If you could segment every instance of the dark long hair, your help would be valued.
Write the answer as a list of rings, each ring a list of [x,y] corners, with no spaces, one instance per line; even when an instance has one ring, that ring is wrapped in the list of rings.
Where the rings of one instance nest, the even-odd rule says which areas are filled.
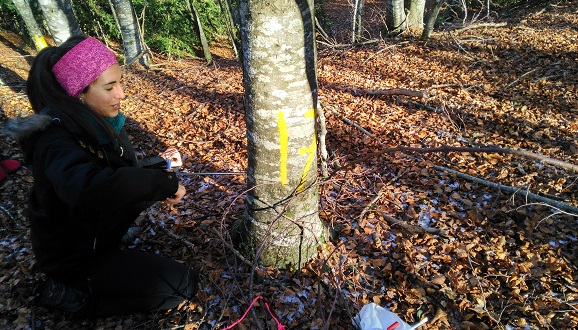
[[[34,112],[39,114],[46,106],[58,116],[67,118],[73,124],[78,128],[93,137],[97,139],[97,134],[95,129],[87,120],[87,115],[93,118],[94,120],[103,130],[109,137],[110,141],[114,141],[120,139],[118,135],[106,120],[87,105],[82,103],[80,99],[69,96],[61,85],[57,81],[52,71],[52,67],[57,63],[60,58],[80,42],[87,38],[81,35],[75,35],[59,46],[53,47],[48,47],[41,50],[34,59],[29,74],[26,85],[26,92]],[[89,87],[87,87],[83,92],[87,91]]]

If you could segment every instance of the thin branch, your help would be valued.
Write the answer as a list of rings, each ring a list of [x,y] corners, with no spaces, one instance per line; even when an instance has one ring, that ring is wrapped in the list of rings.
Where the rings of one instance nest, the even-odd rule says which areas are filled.
[[[468,30],[483,28],[488,28],[486,27],[494,28],[507,26],[507,23],[505,22],[501,22],[503,23],[486,23],[474,24],[466,26],[466,27],[455,30],[455,32],[462,32]]]
[[[372,55],[362,62],[362,64],[364,64],[368,61],[374,57],[378,55],[382,52],[389,49],[394,48],[401,45],[409,43],[409,41],[405,41],[397,44],[387,46],[372,54]]]
[[[402,95],[414,97],[422,98],[427,95],[425,92],[406,89],[404,88],[393,88],[395,89],[375,90],[353,90],[354,95],[385,95],[389,96],[392,95]]]
[[[508,192],[514,194],[522,194],[525,198],[534,200],[542,202],[555,207],[562,210],[576,214],[578,214],[578,208],[574,206],[557,201],[534,194],[527,191],[522,192],[519,188],[504,185],[492,182],[475,177],[447,168],[440,166],[434,165],[434,168],[441,171],[445,171],[454,174],[459,177],[467,180],[481,184],[498,189],[502,191]]]
[[[256,264],[246,259],[238,250],[234,248],[232,244],[228,243],[221,234],[216,228],[212,228],[213,230],[217,235],[222,244],[226,247],[238,258],[245,264],[252,268],[251,269],[255,268],[259,268],[260,271],[263,271]]]
[[[483,87],[483,85],[481,84],[440,84],[438,85],[433,85],[428,88],[433,89],[450,87],[469,88],[470,87]]]
[[[472,153],[477,152],[491,153],[512,154],[537,159],[541,162],[560,167],[570,171],[578,172],[578,165],[572,164],[562,161],[521,149],[511,149],[492,146],[490,147],[461,147],[445,146],[433,148],[424,148],[401,146],[388,148],[372,153],[368,154],[364,157],[353,162],[354,163],[358,163],[363,162],[378,155],[400,151],[412,151],[422,153],[447,152],[468,152]]]
[[[460,50],[461,50],[468,56],[474,59],[479,61],[482,60],[469,52],[463,48],[459,42],[456,39],[451,32],[452,31],[448,31],[448,33],[450,36],[452,40],[453,40]]]
[[[442,229],[432,227],[418,226],[412,225],[404,221],[395,218],[389,215],[385,211],[374,210],[374,212],[377,212],[384,217],[385,220],[391,224],[399,226],[407,230],[423,232],[424,231],[433,234],[443,236],[447,236],[447,232]]]
[[[353,122],[349,119],[338,112],[331,107],[322,103],[322,106],[329,109],[331,112],[339,118],[346,123],[355,127],[365,134],[369,136],[373,136],[372,134],[357,124]]]

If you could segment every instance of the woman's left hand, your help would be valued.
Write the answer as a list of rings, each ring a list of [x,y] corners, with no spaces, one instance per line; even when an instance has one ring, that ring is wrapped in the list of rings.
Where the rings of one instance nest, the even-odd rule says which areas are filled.
[[[172,147],[171,147],[159,155],[167,161],[170,160],[171,162],[171,167],[178,167],[182,166],[182,161],[181,156],[179,152],[176,148]]]
[[[186,192],[185,187],[180,184],[179,183],[177,192],[171,197],[166,199],[166,202],[169,204],[175,204],[179,202],[182,199]]]

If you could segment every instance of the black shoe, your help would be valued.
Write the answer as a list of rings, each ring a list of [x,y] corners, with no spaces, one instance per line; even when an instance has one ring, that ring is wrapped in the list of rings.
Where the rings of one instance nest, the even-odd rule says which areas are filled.
[[[87,294],[79,290],[69,287],[62,283],[49,279],[48,279],[40,298],[40,304],[47,307],[54,308],[69,312],[75,313],[81,310],[86,305],[88,296]]]

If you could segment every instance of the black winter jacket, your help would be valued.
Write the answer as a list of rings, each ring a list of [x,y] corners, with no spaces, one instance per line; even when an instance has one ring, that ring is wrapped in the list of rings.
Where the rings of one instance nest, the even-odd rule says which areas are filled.
[[[32,245],[39,270],[56,280],[68,281],[86,278],[91,274],[95,259],[117,249],[123,235],[141,212],[154,203],[172,196],[178,190],[178,179],[174,173],[161,170],[167,165],[162,158],[149,159],[148,164],[154,168],[143,167],[136,159],[134,150],[123,129],[119,134],[123,142],[115,148],[112,143],[102,145],[78,131],[72,123],[43,111],[43,113],[10,120],[7,125],[8,133],[21,143],[25,164],[32,166],[34,183],[29,202],[29,214]]]

